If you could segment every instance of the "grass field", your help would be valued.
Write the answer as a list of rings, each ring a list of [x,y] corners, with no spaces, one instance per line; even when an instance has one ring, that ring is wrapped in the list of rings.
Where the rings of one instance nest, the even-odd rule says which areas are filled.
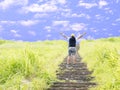
[[[67,53],[66,50],[66,42],[62,41],[53,41],[35,42],[19,42],[7,41],[1,40],[0,43],[0,90],[44,90],[49,87],[49,86],[52,82],[56,80],[56,72],[55,72],[58,68],[58,64],[60,64]]]
[[[98,86],[95,88],[90,90],[120,90],[120,37],[117,37],[115,38],[102,39],[94,40],[82,41],[80,50],[80,54],[82,57],[84,62],[88,64],[88,68],[91,70],[94,70],[93,74],[91,75],[95,76],[95,81],[97,82]]]
[[[0,40],[0,90],[46,90],[52,82],[57,80],[55,75],[58,68],[58,66],[66,56],[67,54],[67,43],[63,41],[58,41],[30,42],[10,41],[8,41]],[[82,58],[83,58],[83,62],[87,63],[89,70],[93,70],[94,71],[92,75],[95,76],[95,80],[93,81],[97,82],[98,86],[96,88],[92,88],[92,90],[120,90],[120,37],[115,37],[117,38],[100,39],[96,40],[83,40],[81,43],[80,50],[79,52]]]

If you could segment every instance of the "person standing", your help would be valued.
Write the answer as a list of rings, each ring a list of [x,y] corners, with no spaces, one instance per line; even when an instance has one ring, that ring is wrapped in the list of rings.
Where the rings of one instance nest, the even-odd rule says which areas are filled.
[[[76,48],[76,44],[77,40],[78,40],[83,37],[86,33],[84,33],[81,35],[80,35],[76,38],[74,34],[70,34],[72,35],[69,37],[64,34],[65,33],[60,33],[64,38],[68,40],[68,52],[67,63],[69,66],[71,58],[72,60],[74,65],[76,62],[76,52],[77,52]]]

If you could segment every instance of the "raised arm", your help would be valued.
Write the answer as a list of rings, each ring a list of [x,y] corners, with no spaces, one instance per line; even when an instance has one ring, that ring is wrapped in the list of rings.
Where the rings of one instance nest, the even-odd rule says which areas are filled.
[[[61,32],[60,34],[66,39],[68,39],[68,35],[67,37],[64,33]]]
[[[85,31],[83,34],[78,36],[77,39],[79,39],[83,37],[86,33]]]

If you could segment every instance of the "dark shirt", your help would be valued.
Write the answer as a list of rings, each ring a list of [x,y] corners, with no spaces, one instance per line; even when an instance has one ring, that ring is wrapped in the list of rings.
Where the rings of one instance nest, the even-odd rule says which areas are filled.
[[[69,47],[76,47],[76,38],[72,36],[72,37],[69,38]]]

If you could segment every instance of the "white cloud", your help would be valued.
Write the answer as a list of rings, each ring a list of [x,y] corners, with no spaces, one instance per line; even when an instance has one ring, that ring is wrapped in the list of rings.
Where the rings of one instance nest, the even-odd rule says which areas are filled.
[[[112,23],[113,26],[119,25],[116,23]]]
[[[15,37],[21,37],[21,35],[17,33],[19,32],[16,30],[10,30],[10,31],[14,36]]]
[[[34,18],[37,18],[48,17],[49,15],[45,13],[38,13],[34,15]]]
[[[59,9],[63,12],[59,13],[62,14],[60,15],[68,18],[71,17],[71,9],[64,9],[63,8]]]
[[[112,36],[114,34],[111,33],[109,34],[108,35],[108,36]]]
[[[23,20],[18,22],[20,23],[20,24],[24,26],[31,26],[36,24],[40,22],[37,20]]]
[[[101,7],[105,6],[109,4],[104,0],[100,0],[99,3],[99,8],[103,8]]]
[[[34,31],[28,31],[29,34],[33,36],[36,36],[36,32]]]
[[[83,15],[75,13],[71,15],[73,16],[71,17],[82,17]]]
[[[108,5],[108,2],[104,1],[106,0],[101,0],[97,3],[86,3],[82,0],[79,1],[79,6],[85,7],[86,9],[90,9],[90,8],[98,6],[100,8],[101,8]]]
[[[95,15],[96,19],[99,19],[97,20],[101,19],[101,15],[100,14],[96,14],[98,15]]]
[[[105,28],[103,28],[103,31],[107,31],[107,29]]]
[[[47,29],[47,32],[51,32],[50,28],[48,31]]]
[[[97,32],[97,30],[93,30],[93,32]]]
[[[21,20],[19,21],[0,21],[0,25],[1,24],[13,25],[17,25],[20,24],[24,26],[31,26],[36,24],[40,22],[37,20]]]
[[[107,12],[105,13],[114,14],[113,10],[107,7],[108,8],[104,8],[104,10]]]
[[[49,35],[46,35],[46,37],[51,37],[51,34],[47,34]]]
[[[52,28],[49,26],[45,26],[45,30],[46,28],[47,30]]]
[[[71,9],[69,8],[60,8],[60,10],[66,13],[70,13],[71,11]]]
[[[85,0],[80,0],[79,3],[81,2],[81,3]]]
[[[30,12],[34,12],[32,13],[37,12],[53,12],[57,11],[57,6],[51,4],[45,3],[47,4],[38,5],[40,4],[33,4],[29,6],[24,7],[22,8],[23,12],[27,13]]]
[[[103,20],[104,17],[102,15],[98,14],[94,16],[96,17],[95,18],[98,20]]]
[[[119,3],[119,0],[116,0],[116,3]]]
[[[0,24],[5,24],[12,25],[16,24],[16,21],[12,21],[8,20],[9,21],[2,20],[4,21],[0,21]]]
[[[51,0],[51,3],[54,4],[66,4],[66,0]]]
[[[21,35],[20,34],[16,34],[13,36],[17,37],[21,37]]]
[[[26,13],[31,12],[35,13],[36,12],[45,12],[43,13],[48,12],[55,12],[59,10],[62,5],[63,7],[62,8],[64,7],[67,2],[66,0],[39,0],[38,3],[34,3],[28,6],[22,7],[22,11]],[[43,2],[42,4],[40,3]],[[64,10],[65,9],[63,9],[63,10]]]
[[[114,14],[113,10],[109,10],[108,12],[113,15]]]
[[[44,1],[45,0],[38,0],[38,4],[40,1],[40,3]]]
[[[98,5],[95,3],[84,3],[83,1],[81,2],[80,0],[79,5],[80,6],[82,6],[86,8],[87,9],[89,9],[96,6]]]
[[[62,4],[66,4],[66,0],[57,0],[58,2]]]
[[[39,0],[38,3],[45,2],[47,1],[47,3],[56,4],[66,4],[66,0],[47,0],[49,1],[45,0]]]
[[[84,18],[89,19],[92,18],[88,15],[83,13],[81,14],[79,14],[75,13],[70,16],[75,17],[86,17]]]
[[[54,27],[59,27],[59,30],[74,30],[74,31],[86,30],[86,24],[83,23],[74,23],[72,24],[70,23],[70,21],[65,21],[63,20],[63,21],[53,21],[52,28],[54,28]],[[59,26],[60,26],[60,27]]]
[[[4,1],[0,2],[0,8],[5,10],[6,9],[12,6],[23,5],[21,6],[26,5],[28,4],[28,0],[2,0]]]
[[[69,21],[54,21],[53,24],[53,26],[63,25],[65,27],[69,25]]]
[[[45,29],[48,31],[46,32],[51,32],[51,27],[49,26],[45,26],[44,30]]]
[[[86,25],[83,23],[77,23],[70,25],[71,29],[76,31],[85,30],[86,29]]]
[[[16,34],[18,32],[15,30],[10,30],[11,32]]]

